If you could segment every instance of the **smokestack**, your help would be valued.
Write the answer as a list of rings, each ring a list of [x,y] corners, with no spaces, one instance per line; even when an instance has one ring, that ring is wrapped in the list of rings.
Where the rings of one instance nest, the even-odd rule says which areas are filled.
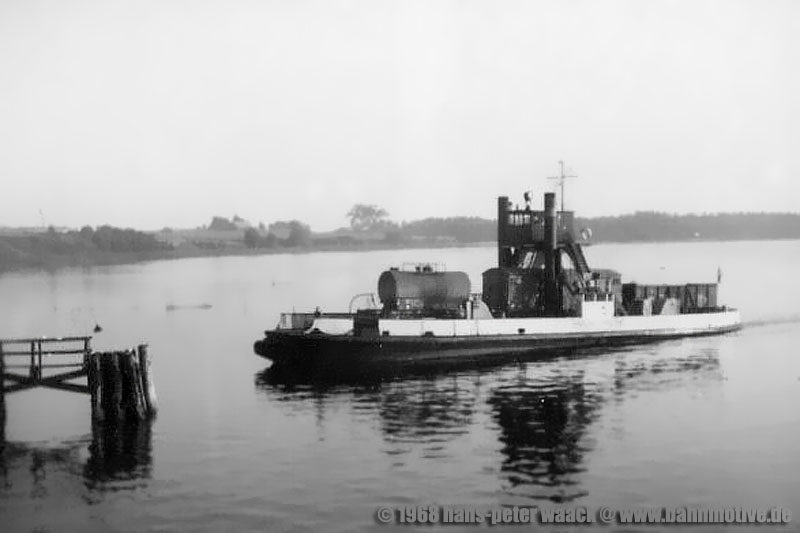
[[[504,244],[506,237],[508,222],[508,197],[504,196],[499,196],[498,201],[497,238],[498,254],[498,267],[502,267],[505,266],[504,249]]]
[[[559,258],[557,247],[557,229],[555,197],[555,193],[545,193],[544,198],[544,230],[545,252],[545,314],[549,316],[555,316],[559,313],[561,305],[557,280],[557,262]]]
[[[544,215],[545,241],[547,250],[555,250],[557,247],[556,229],[557,231],[555,199],[555,193],[545,193],[544,198]]]

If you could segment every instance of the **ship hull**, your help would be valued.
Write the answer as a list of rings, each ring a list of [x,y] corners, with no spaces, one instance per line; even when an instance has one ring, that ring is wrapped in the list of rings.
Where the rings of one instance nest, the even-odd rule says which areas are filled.
[[[499,319],[480,321],[455,320],[381,321],[379,334],[358,336],[347,333],[326,333],[324,320],[309,332],[298,330],[275,330],[266,332],[265,338],[255,343],[254,349],[257,354],[271,360],[277,365],[310,366],[335,370],[348,370],[385,365],[390,366],[493,363],[516,359],[544,359],[580,349],[640,344],[691,336],[714,335],[735,331],[741,327],[738,311],[727,310],[713,313],[644,317],[617,317],[604,321],[586,321],[579,318],[559,318]],[[395,334],[399,332],[418,331],[421,334]],[[454,332],[448,336],[442,332]]]

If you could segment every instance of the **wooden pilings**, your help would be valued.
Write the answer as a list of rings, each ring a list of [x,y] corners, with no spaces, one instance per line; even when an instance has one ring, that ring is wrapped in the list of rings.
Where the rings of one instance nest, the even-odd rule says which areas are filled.
[[[91,409],[93,419],[99,420],[103,420],[105,417],[101,400],[100,387],[102,366],[101,363],[101,357],[99,353],[86,353],[85,365],[87,372],[87,383],[91,399]]]
[[[6,418],[5,395],[5,362],[4,351],[2,342],[0,342],[0,453],[5,449],[5,426]]]
[[[102,353],[95,352],[90,354],[86,366],[92,409],[92,429],[93,439],[85,472],[93,482],[102,482],[117,478],[121,475],[137,477],[148,476],[151,464],[151,444],[152,421],[156,412],[156,401],[151,369],[151,362],[146,345],[140,345],[136,349]]]
[[[155,414],[157,411],[157,400],[154,382],[152,377],[151,366],[151,360],[149,354],[147,345],[143,344],[138,346],[138,352],[139,366],[142,378],[142,385],[148,413]]]
[[[104,353],[96,352],[89,355],[87,361],[87,375],[92,408],[92,415],[95,420],[104,421],[127,419],[146,419],[155,415],[156,409],[155,391],[150,373],[150,361],[146,345],[140,345],[137,350],[130,350]]]

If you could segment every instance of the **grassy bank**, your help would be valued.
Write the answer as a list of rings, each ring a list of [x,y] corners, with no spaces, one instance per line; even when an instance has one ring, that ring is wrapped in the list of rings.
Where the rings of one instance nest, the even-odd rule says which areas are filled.
[[[321,246],[317,245],[289,247],[251,248],[240,246],[228,246],[213,248],[205,248],[188,245],[165,249],[134,251],[114,251],[91,249],[66,249],[58,251],[37,249],[33,251],[14,246],[13,239],[0,237],[0,273],[5,272],[29,270],[53,271],[64,268],[131,264],[149,261],[204,257],[243,256],[255,256],[277,254],[296,254],[326,252],[363,252],[379,250],[422,249],[477,246],[483,243],[415,243],[393,244],[376,242]]]

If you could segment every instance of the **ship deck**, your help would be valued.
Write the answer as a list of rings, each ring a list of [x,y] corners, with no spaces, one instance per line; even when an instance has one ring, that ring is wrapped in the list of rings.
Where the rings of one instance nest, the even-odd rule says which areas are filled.
[[[321,366],[337,369],[389,364],[413,365],[439,363],[474,363],[522,358],[533,359],[555,357],[565,352],[587,348],[639,344],[683,337],[722,334],[740,329],[739,311],[725,310],[719,312],[682,315],[642,317],[617,317],[604,321],[589,321],[578,318],[547,318],[468,320],[389,320],[380,322],[381,333],[356,336],[351,333],[328,334],[316,326],[325,326],[318,319],[310,330],[288,329],[267,331],[264,339],[255,343],[254,349],[256,353],[281,365]],[[478,333],[468,333],[464,322],[483,322],[476,326]],[[465,334],[455,333],[461,325]],[[399,331],[399,326],[405,334],[392,334]]]

